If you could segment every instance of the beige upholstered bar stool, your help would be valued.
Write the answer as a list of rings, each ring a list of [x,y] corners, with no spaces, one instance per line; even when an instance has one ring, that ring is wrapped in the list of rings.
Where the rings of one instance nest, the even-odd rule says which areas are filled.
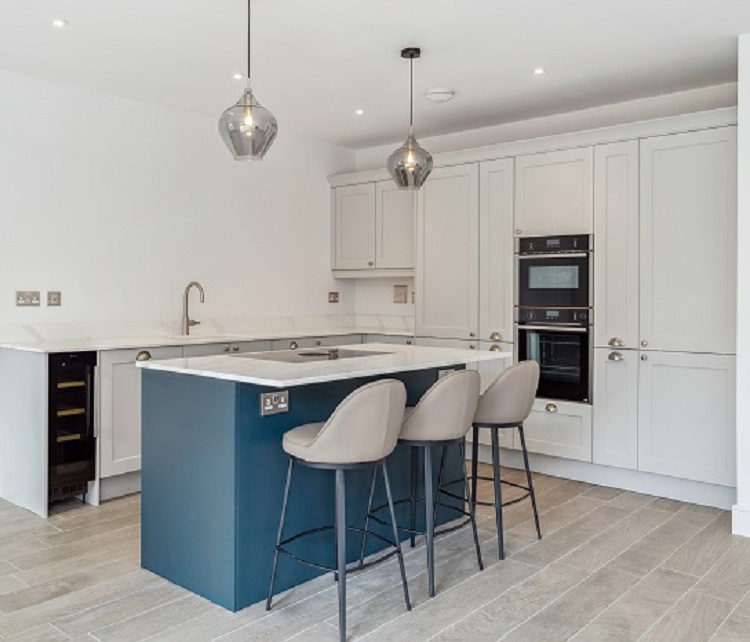
[[[442,377],[424,394],[416,406],[407,408],[398,442],[412,447],[412,473],[410,502],[411,506],[411,528],[405,529],[411,533],[413,546],[416,532],[416,511],[418,483],[418,453],[422,449],[424,461],[424,482],[425,526],[429,597],[435,596],[434,561],[434,513],[441,493],[457,498],[440,486],[441,473],[438,477],[437,496],[434,488],[432,446],[442,446],[444,459],[447,446],[458,445],[463,469],[464,496],[459,498],[469,507],[468,514],[463,508],[458,509],[448,504],[443,505],[467,514],[472,527],[478,564],[481,571],[483,567],[472,501],[465,466],[465,437],[472,423],[479,397],[480,377],[476,370],[460,370]],[[371,487],[368,516],[365,526],[366,538],[370,519],[377,519],[372,512],[373,487]]]
[[[472,462],[472,496],[474,503],[489,506],[494,505],[496,518],[499,558],[504,560],[504,543],[502,511],[504,507],[530,498],[532,506],[538,538],[541,539],[541,532],[523,427],[523,423],[530,414],[536,394],[539,380],[539,366],[537,362],[528,360],[510,367],[500,374],[480,398],[473,423]],[[500,479],[500,466],[499,430],[518,428],[527,479],[527,486]],[[479,429],[489,429],[491,433],[491,442],[493,473],[493,478],[479,476],[477,472]],[[476,498],[478,478],[493,481],[494,487],[494,502],[479,502]],[[525,495],[502,504],[502,484],[520,488],[526,491]]]
[[[404,384],[392,379],[384,379],[360,387],[344,399],[326,422],[303,425],[289,431],[283,435],[283,447],[290,457],[289,465],[266,608],[270,611],[280,552],[298,561],[325,570],[334,571],[338,580],[339,616],[339,638],[343,642],[346,638],[346,530],[360,530],[346,526],[345,503],[345,471],[369,467],[382,470],[391,518],[394,542],[373,533],[369,533],[392,545],[398,557],[406,607],[411,610],[407,582],[397,528],[386,458],[395,449],[404,414],[406,395]],[[290,542],[299,538],[331,527],[311,529],[283,539],[283,531],[293,473],[296,464],[335,471],[335,545],[336,567],[328,568],[292,555],[285,547]]]

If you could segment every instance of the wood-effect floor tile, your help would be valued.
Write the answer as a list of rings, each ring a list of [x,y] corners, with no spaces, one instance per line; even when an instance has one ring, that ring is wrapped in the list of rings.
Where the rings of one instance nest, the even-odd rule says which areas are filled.
[[[639,639],[643,642],[704,642],[710,639],[733,609],[732,604],[692,590],[684,596],[650,629]]]
[[[681,598],[694,584],[696,580],[690,576],[665,569],[657,568],[630,589],[620,598],[598,616],[578,634],[572,639],[576,642],[625,642],[637,640],[641,636]]]
[[[725,620],[711,639],[711,642],[747,642],[750,638],[750,618],[742,617],[733,613]]]
[[[735,613],[740,616],[750,619],[750,590],[745,595],[740,601],[735,610]]]
[[[699,577],[703,575],[725,554],[732,544],[731,523],[731,513],[725,511],[690,539],[672,554],[662,565],[667,568]]]
[[[732,542],[728,550],[702,578],[696,585],[695,590],[702,593],[737,604],[750,590],[750,539],[738,536],[732,536]]]
[[[606,501],[612,500],[623,493],[623,491],[619,489],[602,486],[595,486],[585,494],[587,496]]]
[[[7,638],[8,642],[66,642],[70,640],[70,637],[52,625],[46,624],[29,630],[16,636]]]

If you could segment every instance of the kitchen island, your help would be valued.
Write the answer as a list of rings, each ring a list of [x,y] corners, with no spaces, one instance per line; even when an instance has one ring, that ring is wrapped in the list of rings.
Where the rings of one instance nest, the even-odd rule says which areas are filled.
[[[509,353],[373,344],[338,347],[335,359],[329,349],[174,359],[139,363],[142,371],[142,566],[234,612],[266,597],[288,459],[281,446],[282,434],[297,425],[326,420],[338,404],[354,389],[378,378],[395,378],[405,383],[409,404],[415,404],[443,370],[460,368],[477,361],[512,358]],[[289,498],[288,533],[333,523],[333,477],[318,469],[300,468]],[[370,476],[366,469],[350,472],[347,482],[347,523],[357,526],[364,522]],[[328,531],[298,542],[297,553],[325,565],[333,563],[333,541]],[[390,469],[396,497],[408,497],[410,474],[408,449],[399,446],[393,454]],[[279,592],[319,575],[321,571],[286,560],[280,565],[276,587]],[[281,398],[282,412],[263,416],[261,394],[271,392]],[[456,476],[461,467],[456,454],[448,458],[448,475]],[[359,540],[351,537],[347,548],[350,561],[359,555]],[[437,519],[445,521],[453,517],[443,510]],[[376,538],[371,538],[371,553],[377,549]]]

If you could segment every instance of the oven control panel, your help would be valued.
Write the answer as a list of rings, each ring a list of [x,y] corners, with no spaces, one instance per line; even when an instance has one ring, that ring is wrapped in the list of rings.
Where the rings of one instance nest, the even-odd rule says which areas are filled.
[[[592,311],[587,308],[516,308],[516,323],[523,324],[560,325],[574,325],[583,326],[590,325],[592,321]]]
[[[538,237],[524,237],[518,239],[518,253],[522,255],[535,254],[541,254],[574,253],[587,252],[591,250],[591,236],[585,235],[569,235]]]

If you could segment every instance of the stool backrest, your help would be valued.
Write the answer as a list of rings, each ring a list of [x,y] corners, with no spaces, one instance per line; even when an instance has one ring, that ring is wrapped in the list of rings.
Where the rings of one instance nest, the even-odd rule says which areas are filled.
[[[496,378],[480,398],[474,420],[475,424],[507,424],[522,423],[530,414],[536,394],[539,380],[539,364],[531,359],[514,365],[508,368]]]
[[[446,441],[463,437],[471,426],[479,397],[480,383],[480,374],[474,370],[460,370],[440,378],[422,397],[411,413],[405,419],[401,432],[401,438],[416,441]]]
[[[406,389],[402,382],[392,379],[383,379],[360,387],[347,396],[338,406],[324,425],[309,448],[310,459],[314,461],[324,461],[330,463],[361,463],[381,460],[390,454],[395,448],[404,414],[406,399]]]

